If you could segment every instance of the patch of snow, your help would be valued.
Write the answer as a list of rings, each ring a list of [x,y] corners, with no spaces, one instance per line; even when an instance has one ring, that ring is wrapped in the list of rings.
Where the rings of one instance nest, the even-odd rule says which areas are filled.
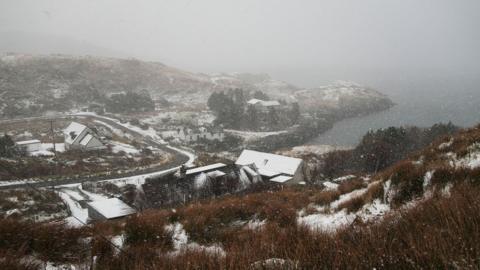
[[[334,213],[324,214],[315,214],[297,218],[297,223],[300,225],[304,225],[314,230],[324,231],[329,232],[333,232],[340,228],[348,225],[352,223],[355,219],[356,215],[352,213],[350,214],[347,213],[346,209],[342,209],[342,210]]]
[[[114,250],[114,251],[116,255],[119,254],[120,251],[123,247],[125,239],[124,235],[118,235],[111,238],[111,243],[118,248]]]
[[[430,184],[431,182],[432,177],[435,171],[434,170],[426,172],[425,177],[424,175],[423,188],[425,192],[426,190]]]
[[[18,185],[31,183],[35,183],[37,181],[31,180],[13,180],[11,181],[0,181],[0,186],[5,186]]]
[[[175,250],[173,252],[169,252],[169,256],[176,256],[181,252],[186,250],[193,251],[205,252],[214,255],[224,257],[226,254],[222,247],[216,244],[209,246],[200,245],[194,242],[188,243],[188,236],[181,223],[176,223],[174,224],[168,225],[164,228],[168,231],[172,232],[172,237],[173,245]]]
[[[362,209],[359,212],[358,216],[362,218],[363,221],[368,221],[380,218],[384,216],[391,209],[389,205],[385,203],[384,203],[379,199],[375,199],[372,203],[364,205]]]
[[[356,177],[355,175],[345,175],[347,176],[343,176],[332,180],[332,182],[336,183],[340,183],[344,181],[352,179]]]
[[[128,154],[132,155],[136,155],[140,153],[140,150],[131,145],[115,141],[111,141],[109,142],[112,146],[112,152],[117,153],[122,152],[122,151]]]
[[[359,197],[363,195],[367,192],[369,188],[373,183],[367,187],[355,190],[349,193],[344,194],[339,197],[340,198],[330,204],[330,206],[332,209],[336,209],[337,207],[343,203],[352,199],[355,198]]]
[[[53,151],[54,145],[53,147],[53,143],[42,143],[41,145],[40,143],[40,148],[38,151],[34,151],[28,154],[31,156],[52,156],[54,155]],[[65,144],[63,143],[55,143],[55,151],[60,153],[65,151]]]
[[[256,132],[244,131],[229,129],[224,129],[224,132],[232,134],[243,138],[244,140],[249,141],[254,141],[268,136],[284,134],[288,132],[287,130],[276,131],[272,132]]]
[[[441,192],[443,196],[448,197],[450,197],[451,191],[452,186],[453,188],[453,183],[449,182],[451,183],[449,183],[443,188]]]
[[[94,120],[94,122],[102,125],[106,127],[110,130],[116,135],[120,137],[124,137],[128,139],[133,139],[132,135],[124,132],[120,129],[114,127],[102,121],[96,120]]]
[[[183,226],[182,224],[177,222],[177,223],[169,225],[167,225],[165,229],[168,231],[172,232],[172,236],[173,246],[175,250],[180,250],[186,246],[188,242],[188,237],[185,230],[184,231]]]
[[[455,164],[457,166],[473,169],[480,167],[480,143],[476,143],[468,147],[468,154],[464,157],[456,161]]]
[[[339,184],[334,183],[327,181],[322,183],[325,188],[325,190],[337,190],[339,185]]]
[[[256,230],[261,228],[266,224],[266,220],[262,220],[252,219],[254,220],[250,220],[246,225],[246,228],[252,230]]]
[[[438,147],[439,150],[443,150],[449,147],[453,144],[454,140],[454,138],[449,138],[451,139],[447,142],[441,143]]]

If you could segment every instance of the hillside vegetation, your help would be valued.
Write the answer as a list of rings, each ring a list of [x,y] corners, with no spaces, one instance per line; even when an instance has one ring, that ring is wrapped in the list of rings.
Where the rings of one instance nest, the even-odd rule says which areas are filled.
[[[325,183],[325,187],[307,187],[287,188],[279,191],[257,193],[241,196],[231,196],[195,203],[174,209],[149,210],[128,219],[125,223],[99,223],[90,228],[73,229],[45,224],[33,224],[5,219],[0,222],[0,255],[6,260],[0,260],[0,265],[4,270],[14,265],[18,269],[37,269],[30,265],[40,260],[68,264],[90,261],[90,256],[95,256],[97,269],[336,269],[385,269],[478,269],[480,263],[480,125],[437,140],[420,151],[374,175],[359,177],[344,177]],[[120,234],[124,238],[122,252],[113,247],[100,234],[116,240]],[[36,260],[19,260],[12,253],[28,255]],[[91,241],[84,238],[91,232],[95,233]]]
[[[0,117],[37,116],[48,111],[68,111],[74,108],[82,108],[87,106],[104,107],[111,112],[118,113],[123,108],[127,112],[138,112],[154,109],[152,99],[159,101],[162,107],[171,102],[179,105],[205,108],[209,97],[212,93],[238,89],[251,93],[263,91],[273,99],[281,99],[290,102],[298,102],[302,110],[316,110],[320,108],[339,119],[360,114],[366,114],[390,108],[393,104],[388,97],[372,89],[351,83],[339,82],[317,89],[302,90],[297,87],[282,81],[275,80],[264,74],[227,73],[213,74],[194,73],[178,69],[156,62],[147,62],[134,59],[120,59],[86,56],[80,57],[64,55],[35,55],[5,54],[0,56]],[[138,93],[131,102],[122,101],[123,97],[117,94]],[[147,105],[143,107],[133,100],[146,101]],[[118,96],[112,98],[113,93]]]

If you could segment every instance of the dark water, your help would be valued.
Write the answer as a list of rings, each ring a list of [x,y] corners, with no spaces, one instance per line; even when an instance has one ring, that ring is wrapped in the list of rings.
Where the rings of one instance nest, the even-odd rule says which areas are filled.
[[[310,144],[322,144],[344,146],[355,146],[367,131],[394,126],[401,126],[412,125],[426,127],[439,122],[451,122],[457,126],[468,127],[480,123],[480,78],[460,76],[456,78],[416,79],[392,80],[379,80],[368,85],[390,96],[397,105],[387,111],[377,113],[363,117],[349,119],[338,122],[333,128],[310,142]]]

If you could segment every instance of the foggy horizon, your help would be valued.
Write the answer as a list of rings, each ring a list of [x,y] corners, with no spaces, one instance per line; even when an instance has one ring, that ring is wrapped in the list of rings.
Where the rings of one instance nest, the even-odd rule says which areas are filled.
[[[288,75],[304,72],[312,73],[324,71],[325,80],[362,78],[364,73],[370,73],[403,71],[413,74],[417,72],[466,74],[478,72],[480,35],[476,28],[480,21],[475,13],[480,7],[480,3],[476,1],[367,1],[287,1],[280,3],[273,1],[223,1],[217,0],[201,1],[143,1],[139,2],[117,1],[73,1],[44,0],[40,1],[0,1],[0,51],[41,54],[59,53],[113,57],[132,58],[148,61],[158,61],[171,66],[194,72],[235,72],[268,73],[283,80],[289,80],[298,85],[303,79]],[[302,86],[311,86],[311,82],[305,81]]]

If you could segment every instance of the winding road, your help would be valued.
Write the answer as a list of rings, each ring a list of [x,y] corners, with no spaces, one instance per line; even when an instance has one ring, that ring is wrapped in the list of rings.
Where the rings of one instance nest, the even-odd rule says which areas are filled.
[[[116,119],[88,113],[80,113],[54,118],[61,119],[71,119],[88,117],[97,120],[96,123],[109,125],[124,132],[128,133],[163,151],[172,155],[173,159],[167,163],[148,169],[141,171],[141,173],[137,172],[126,173],[121,175],[117,175],[113,177],[105,176],[101,176],[92,178],[88,177],[66,177],[65,179],[57,180],[50,180],[30,182],[24,181],[23,183],[19,181],[12,181],[12,184],[0,185],[0,190],[4,190],[31,187],[39,188],[44,187],[50,187],[70,184],[81,183],[87,181],[127,181],[133,179],[144,179],[150,177],[161,175],[176,169],[183,165],[191,165],[195,158],[194,154],[165,144],[158,135],[152,136],[145,134],[138,130],[135,130],[125,124],[120,123],[120,121]],[[39,119],[51,119],[47,117],[37,117],[36,118],[32,118],[9,120],[4,122],[16,122]]]

